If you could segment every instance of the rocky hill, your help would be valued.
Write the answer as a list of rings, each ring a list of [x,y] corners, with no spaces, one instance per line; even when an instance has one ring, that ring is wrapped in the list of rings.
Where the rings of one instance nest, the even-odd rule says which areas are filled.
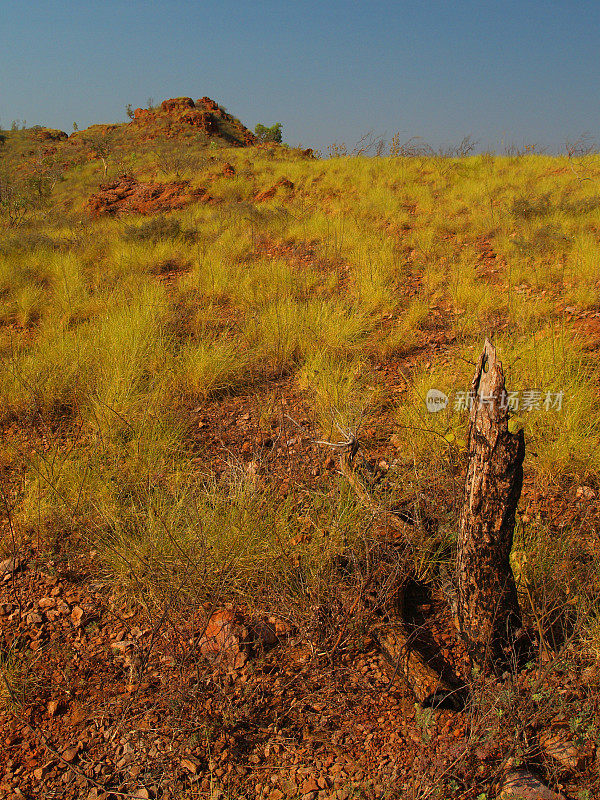
[[[490,155],[314,158],[310,151],[256,142],[245,127],[210,99],[173,98],[155,108],[132,111],[131,121],[67,133],[42,127],[0,133],[0,800],[152,798],[156,800],[460,800],[593,798],[600,796],[600,408],[600,159]],[[493,335],[510,395],[510,432],[524,429],[525,457],[510,563],[518,597],[527,661],[508,645],[495,670],[479,669],[457,627],[456,552],[471,444],[468,425],[473,376],[484,338]],[[432,410],[426,401],[431,393],[446,402]]]

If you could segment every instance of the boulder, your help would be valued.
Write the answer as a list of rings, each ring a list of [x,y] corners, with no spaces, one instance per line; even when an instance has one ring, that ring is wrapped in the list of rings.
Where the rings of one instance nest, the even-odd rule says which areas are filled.
[[[258,618],[246,619],[242,613],[227,609],[220,609],[213,612],[208,619],[202,636],[199,642],[200,653],[215,664],[223,664],[236,669],[241,668],[251,655],[262,649],[267,649],[274,646],[283,638],[288,636],[291,630],[287,624],[274,618],[262,619]]]
[[[173,98],[165,100],[162,102],[160,107],[163,112],[168,113],[180,113],[188,109],[194,109],[195,105],[193,101],[190,97],[180,97],[178,98]]]

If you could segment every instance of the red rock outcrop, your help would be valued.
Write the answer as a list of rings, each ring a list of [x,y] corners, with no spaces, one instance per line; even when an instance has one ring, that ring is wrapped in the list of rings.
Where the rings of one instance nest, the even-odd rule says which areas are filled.
[[[46,128],[41,128],[37,129],[36,134],[37,138],[43,141],[62,141],[68,139],[68,134],[61,130]]]
[[[208,134],[214,134],[218,133],[218,125],[217,121],[211,113],[200,111],[196,109],[192,109],[183,113],[179,118],[183,123],[199,128]]]
[[[210,98],[205,96],[206,97],[200,98],[196,103],[205,107],[207,111],[221,113],[221,110],[216,102]]]
[[[160,107],[163,112],[168,113],[180,113],[188,109],[192,109],[196,106],[190,97],[181,97],[179,98],[171,98],[162,102]]]
[[[278,189],[284,189],[288,192],[292,192],[294,189],[294,183],[287,178],[283,177],[268,189],[257,193],[254,198],[254,202],[262,202],[273,198],[277,193]]]
[[[189,181],[179,181],[171,183],[140,183],[133,176],[122,175],[117,180],[101,185],[98,191],[89,198],[88,207],[92,216],[111,215],[130,213],[151,214],[179,209],[194,201],[210,202],[212,199],[204,189],[193,190],[190,186]]]
[[[146,109],[139,108],[135,110],[132,124],[144,129],[145,138],[153,138],[158,135],[173,137],[184,134],[192,127],[210,136],[221,136],[234,145],[250,145],[255,143],[256,137],[236,119],[208,97],[204,97],[195,102],[188,96],[164,100],[158,108]]]

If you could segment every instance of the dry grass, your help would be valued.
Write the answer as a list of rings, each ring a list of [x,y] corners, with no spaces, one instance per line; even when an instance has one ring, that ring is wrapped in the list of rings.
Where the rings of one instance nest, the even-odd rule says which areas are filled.
[[[103,177],[101,164],[76,161],[43,201],[25,209],[17,224],[5,207],[0,213],[0,412],[5,431],[2,460],[22,469],[23,481],[11,514],[19,536],[43,535],[51,547],[65,534],[92,540],[102,557],[102,569],[129,592],[165,598],[175,582],[190,596],[259,602],[268,595],[297,609],[334,595],[336,557],[365,547],[365,517],[340,486],[331,497],[298,484],[284,498],[249,474],[242,459],[232,459],[218,482],[189,444],[189,413],[228,393],[253,394],[264,382],[289,376],[310,405],[313,422],[323,437],[335,436],[334,419],[343,427],[377,426],[380,438],[400,437],[399,452],[388,473],[387,501],[414,501],[439,521],[438,537],[423,541],[419,574],[437,580],[440,565],[451,562],[460,496],[466,416],[451,403],[443,413],[428,414],[423,400],[430,387],[451,393],[467,389],[484,334],[494,334],[511,388],[563,392],[562,408],[515,413],[514,423],[526,428],[528,486],[547,497],[573,498],[578,485],[599,488],[598,354],[585,350],[576,315],[600,312],[598,158],[590,155],[577,166],[591,179],[582,182],[565,159],[542,156],[503,157],[475,156],[450,161],[432,157],[301,159],[292,151],[221,150],[215,162],[191,145],[181,157],[161,162],[162,178],[177,176],[202,187],[226,160],[236,167],[236,179],[215,178],[210,191],[225,200],[218,206],[196,205],[157,219],[89,219],[84,200]],[[599,661],[599,582],[586,519],[564,530],[541,517],[519,523],[514,565],[531,618],[546,631],[564,624],[580,638],[570,657],[588,665]],[[300,262],[259,252],[257,242],[310,243],[316,257]],[[157,157],[143,150],[120,154],[140,180],[156,173]],[[257,204],[252,199],[285,175],[295,184],[292,196]],[[386,364],[408,389],[400,395],[391,391],[374,367]],[[443,334],[439,348],[417,355],[430,333]],[[15,155],[23,150],[25,133],[14,137]],[[166,280],[164,263],[182,265]],[[2,670],[14,684],[13,664],[6,662]],[[523,698],[515,694],[507,702],[512,710]],[[311,519],[310,537],[300,520]]]

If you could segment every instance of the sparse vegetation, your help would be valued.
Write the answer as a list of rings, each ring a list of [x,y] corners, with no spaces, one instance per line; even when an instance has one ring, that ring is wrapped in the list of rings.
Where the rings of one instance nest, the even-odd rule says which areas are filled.
[[[65,586],[73,573],[102,582],[114,608],[134,607],[151,655],[177,665],[185,691],[162,686],[179,725],[208,702],[207,674],[192,659],[198,609],[231,606],[285,620],[309,652],[306,663],[332,677],[327,702],[341,703],[342,687],[373,642],[370,637],[390,609],[390,574],[405,575],[408,562],[436,603],[452,570],[465,461],[466,414],[458,393],[467,391],[484,335],[493,336],[510,388],[521,393],[511,421],[526,432],[525,486],[518,514],[512,560],[526,623],[535,633],[537,654],[527,669],[504,682],[475,682],[471,706],[460,718],[460,750],[431,756],[451,712],[418,706],[412,716],[423,745],[411,777],[395,763],[395,797],[493,797],[505,759],[536,758],[555,788],[564,778],[544,762],[537,738],[544,727],[570,721],[582,748],[596,744],[600,645],[597,518],[600,510],[600,414],[598,410],[600,334],[600,158],[574,144],[566,157],[521,153],[474,155],[470,137],[444,154],[431,152],[420,140],[392,140],[390,156],[352,158],[344,145],[333,146],[330,159],[307,159],[294,149],[228,146],[233,123],[224,121],[219,147],[208,149],[212,136],[191,128],[178,140],[157,134],[150,143],[116,125],[53,143],[55,154],[39,150],[36,130],[5,131],[0,186],[0,468],[5,486],[1,513],[24,557]],[[185,180],[210,192],[211,200],[153,216],[89,217],[87,198],[116,166],[141,180]],[[419,533],[410,554],[394,550],[336,470],[331,447],[344,432],[357,436],[377,501],[414,519]],[[12,653],[0,656],[0,697],[7,715],[36,695]],[[226,735],[251,725],[259,690],[250,671],[234,702],[213,688],[232,716]],[[563,782],[594,793],[600,780],[589,761]],[[449,395],[447,407],[429,414],[424,398],[433,387]],[[260,141],[281,142],[281,123],[255,128]],[[264,724],[284,729],[284,712]],[[291,684],[297,667],[284,660]],[[266,193],[285,177],[287,189]],[[375,694],[391,692],[383,677]],[[159,661],[148,672],[158,682]]]

